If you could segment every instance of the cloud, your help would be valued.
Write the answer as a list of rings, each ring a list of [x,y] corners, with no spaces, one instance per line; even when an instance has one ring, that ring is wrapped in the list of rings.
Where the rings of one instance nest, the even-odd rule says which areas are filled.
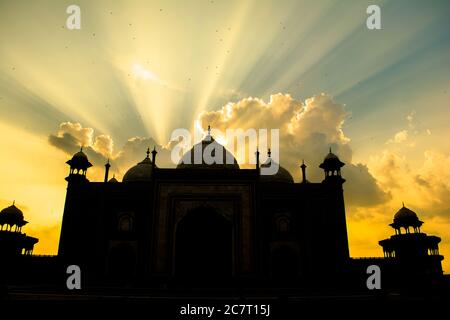
[[[97,166],[102,166],[105,162],[108,155],[112,154],[112,149],[113,143],[111,138],[106,135],[101,135],[94,138],[94,129],[84,127],[79,123],[64,122],[60,124],[57,134],[50,134],[48,138],[49,143],[55,147],[63,151],[69,155],[72,155],[83,147],[83,151],[88,155],[90,162]]]
[[[398,132],[395,134],[393,139],[389,139],[387,142],[387,144],[394,143],[401,143],[407,140],[408,138],[408,132],[407,130],[403,130],[399,132]]]
[[[258,129],[263,128],[280,130],[280,163],[293,174],[298,181],[300,177],[299,165],[304,158],[308,166],[307,172],[308,180],[313,181],[323,181],[323,172],[318,166],[322,162],[330,147],[347,164],[343,170],[343,174],[347,180],[345,187],[348,191],[346,195],[350,205],[372,206],[382,202],[389,198],[389,194],[384,192],[378,185],[376,180],[365,165],[352,163],[352,151],[349,143],[350,139],[346,136],[343,130],[343,125],[348,114],[343,105],[336,102],[328,95],[322,94],[307,99],[303,102],[293,99],[289,94],[280,94],[271,95],[268,103],[258,98],[246,98],[233,103],[228,103],[219,110],[204,112],[198,118],[203,127],[209,125],[224,132],[228,129],[241,129],[246,130],[250,128]]]
[[[431,135],[430,129],[423,129],[417,124],[416,117],[416,112],[413,110],[406,116],[407,124],[406,128],[399,131],[395,134],[393,138],[388,139],[386,142],[387,145],[392,144],[400,144],[404,143],[408,141],[407,146],[410,147],[415,147],[416,143],[413,138],[418,136],[420,133],[424,132],[429,135]]]
[[[105,157],[110,158],[112,158],[114,144],[112,138],[108,135],[100,135],[95,138],[95,141],[93,145],[93,149],[100,153]]]
[[[440,215],[450,220],[450,212],[448,209],[448,200],[450,197],[450,156],[434,150],[428,150],[424,152],[424,162],[413,167],[410,166],[406,157],[394,152],[385,149],[380,155],[372,156],[369,161],[369,167],[383,189],[392,194],[394,199],[398,201],[403,201],[411,207],[416,208],[426,216],[430,217]]]
[[[68,134],[75,138],[80,144],[82,146],[90,146],[92,145],[93,135],[94,130],[91,128],[83,128],[80,123],[62,122],[60,126],[57,136],[63,136],[64,134]]]
[[[175,167],[170,158],[170,149],[172,145],[170,143],[166,146],[161,146],[152,138],[134,137],[129,139],[117,153],[114,153],[114,142],[110,135],[94,135],[94,129],[90,128],[85,128],[79,123],[64,122],[60,124],[57,134],[50,134],[48,140],[50,144],[66,153],[70,157],[83,146],[83,150],[87,155],[90,161],[94,166],[90,171],[89,176],[95,180],[101,180],[104,174],[103,167],[108,157],[112,164],[110,172],[119,178],[123,176],[127,170],[145,158],[147,148],[153,149],[155,146],[157,153],[157,165],[164,167]]]

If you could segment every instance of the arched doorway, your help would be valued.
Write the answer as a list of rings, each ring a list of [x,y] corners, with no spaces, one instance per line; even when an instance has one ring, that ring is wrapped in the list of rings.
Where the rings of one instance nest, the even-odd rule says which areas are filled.
[[[190,282],[196,285],[202,285],[214,283],[223,283],[231,278],[232,272],[232,231],[231,224],[228,220],[211,208],[205,207],[200,207],[187,214],[177,225],[175,244],[174,269],[176,278],[181,281],[186,282]]]

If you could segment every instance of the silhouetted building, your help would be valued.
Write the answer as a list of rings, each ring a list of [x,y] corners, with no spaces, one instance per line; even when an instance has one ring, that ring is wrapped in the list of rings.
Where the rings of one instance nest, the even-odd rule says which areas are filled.
[[[260,175],[259,157],[255,169],[241,169],[232,155],[209,135],[184,155],[176,168],[160,168],[156,166],[156,151],[148,150],[145,159],[127,171],[120,183],[114,178],[108,181],[108,162],[104,182],[90,182],[86,177],[86,171],[91,165],[83,151],[77,152],[69,162],[70,169],[58,255],[69,263],[80,265],[89,281],[141,283],[164,282],[175,283],[188,281],[213,283],[220,282],[229,284],[235,281],[287,281],[292,285],[310,279],[312,275],[334,275],[346,269],[349,255],[342,184],[346,181],[341,176],[340,168],[344,165],[331,151],[320,166],[324,171],[324,180],[320,183],[311,183],[306,180],[306,165],[302,167],[304,178],[302,182],[295,183],[290,173],[282,167],[273,175]],[[208,164],[201,156],[206,148],[216,151],[223,148],[221,163]],[[268,160],[261,167],[271,166],[270,150]],[[196,152],[200,153],[200,162],[195,164]]]
[[[403,206],[395,215],[392,225],[396,234],[379,242],[384,252],[384,257],[355,259],[349,257],[346,222],[341,169],[344,165],[331,150],[320,165],[324,172],[323,182],[312,183],[307,180],[305,162],[300,165],[302,173],[301,182],[296,182],[288,171],[282,167],[273,175],[261,175],[262,170],[275,164],[269,149],[267,161],[260,165],[258,152],[254,169],[241,169],[232,154],[215,141],[209,134],[184,155],[176,168],[160,168],[156,166],[156,150],[148,150],[145,158],[126,172],[121,183],[114,177],[109,179],[110,162],[106,162],[104,182],[90,182],[85,174],[92,165],[81,149],[66,163],[70,166],[58,255],[54,257],[31,256],[33,246],[38,240],[20,232],[25,223],[22,212],[13,205],[0,212],[0,255],[18,256],[18,259],[7,259],[0,266],[0,283],[35,283],[65,286],[66,266],[77,265],[82,269],[83,288],[105,286],[174,287],[186,285],[213,287],[231,286],[288,287],[313,287],[330,286],[343,289],[366,289],[367,267],[372,264],[381,267],[383,286],[402,287],[425,285],[442,280],[442,269],[438,246],[440,238],[420,233],[422,223],[414,212]],[[208,152],[222,161],[211,161],[201,156]]]
[[[441,240],[438,236],[430,236],[421,232],[421,227],[423,222],[419,220],[417,214],[403,205],[401,209],[395,214],[393,222],[390,226],[395,229],[395,234],[388,239],[383,240],[378,243],[383,247],[384,256],[389,259],[395,260],[397,266],[404,273],[409,275],[424,274],[430,275],[435,274],[442,275],[442,269],[441,262],[444,258],[439,253],[439,249],[438,245]]]
[[[23,212],[15,206],[15,202],[10,206],[3,209],[0,213],[0,256],[4,259],[8,259],[22,255],[31,255],[33,251],[34,245],[38,242],[38,238],[31,237],[22,232],[22,227],[26,225],[28,222],[24,220]]]

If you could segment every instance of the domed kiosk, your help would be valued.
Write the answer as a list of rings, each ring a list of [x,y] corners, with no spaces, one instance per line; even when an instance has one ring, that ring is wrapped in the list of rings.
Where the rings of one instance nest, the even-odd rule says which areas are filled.
[[[0,252],[2,256],[18,256],[22,254],[31,255],[35,244],[38,242],[39,239],[28,236],[22,232],[22,227],[28,223],[24,218],[22,211],[15,206],[15,201],[12,205],[0,211]]]
[[[444,258],[439,253],[439,244],[441,240],[438,236],[431,236],[421,232],[420,227],[424,224],[419,219],[416,213],[403,205],[394,215],[393,222],[389,225],[395,230],[395,234],[388,239],[386,239],[378,242],[383,247],[384,257],[394,259],[399,262],[402,266],[404,273],[408,273],[442,274],[442,269],[441,262]],[[403,228],[406,233],[401,233]]]

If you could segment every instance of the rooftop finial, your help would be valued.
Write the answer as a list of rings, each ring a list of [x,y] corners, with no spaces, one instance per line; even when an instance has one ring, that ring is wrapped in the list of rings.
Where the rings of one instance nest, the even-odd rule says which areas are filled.
[[[209,137],[211,134],[211,127],[212,126],[208,125],[208,130],[207,128],[208,132]]]
[[[15,204],[15,200],[13,200],[13,207]]]
[[[272,149],[268,148],[267,154],[270,159],[271,156],[271,150]]]
[[[403,200],[402,202],[402,207],[405,207]]]
[[[83,150],[83,146],[80,147],[80,152],[84,151]]]
[[[330,145],[329,149],[329,153],[332,153],[332,149]]]
[[[149,158],[150,150],[150,148],[148,147],[146,152],[147,156],[147,158]]]

